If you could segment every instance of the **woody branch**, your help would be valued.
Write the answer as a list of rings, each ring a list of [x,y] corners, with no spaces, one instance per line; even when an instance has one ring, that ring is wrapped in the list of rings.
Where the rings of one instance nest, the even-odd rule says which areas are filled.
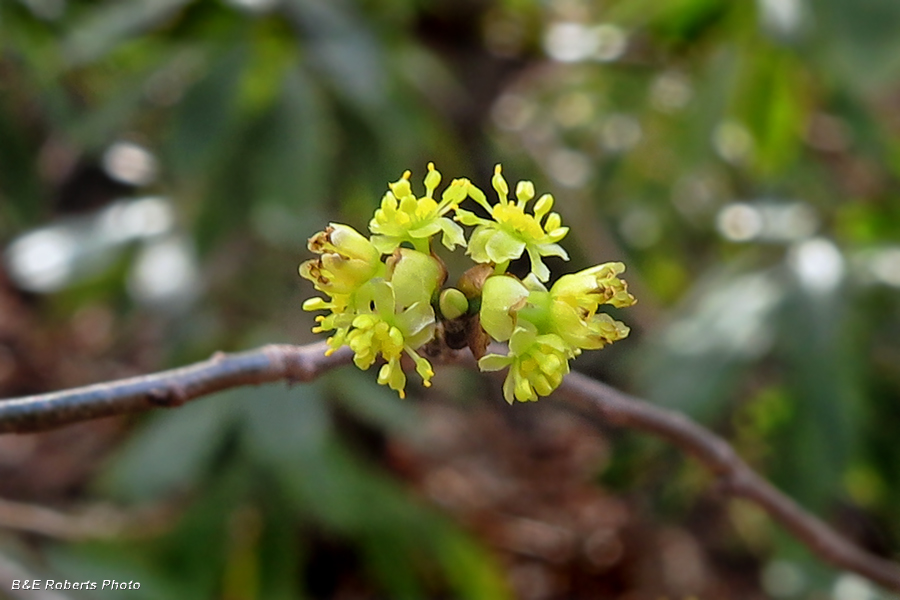
[[[327,371],[350,362],[352,352],[345,347],[326,357],[324,342],[305,346],[270,345],[246,352],[231,354],[218,353],[208,360],[185,367],[149,375],[56,392],[0,401],[0,433],[25,433],[45,430],[96,418],[140,412],[160,407],[175,407],[215,392],[240,386],[280,381],[297,382],[312,381]],[[570,373],[555,395],[558,399],[613,426],[642,431],[658,436],[692,456],[717,476],[726,492],[755,503],[823,560],[836,567],[857,573],[891,590],[900,592],[900,565],[862,550],[775,488],[749,467],[726,441],[677,412],[658,407],[577,373]]]

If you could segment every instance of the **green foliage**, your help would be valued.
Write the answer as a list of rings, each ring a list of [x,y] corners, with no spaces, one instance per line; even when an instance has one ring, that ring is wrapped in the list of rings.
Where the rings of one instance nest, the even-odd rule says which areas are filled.
[[[206,597],[237,592],[230,586],[241,586],[267,597],[294,597],[297,565],[306,551],[288,531],[305,529],[355,540],[373,578],[390,597],[419,598],[433,586],[447,585],[461,598],[505,598],[505,586],[485,552],[465,537],[455,526],[406,494],[397,484],[352,453],[337,437],[323,388],[338,388],[346,399],[364,395],[369,402],[359,411],[373,422],[393,428],[409,422],[408,410],[396,404],[396,398],[382,398],[366,379],[342,377],[331,386],[316,384],[293,389],[271,384],[249,391],[226,392],[186,407],[183,419],[175,411],[156,418],[122,450],[103,478],[103,488],[110,496],[141,504],[189,492],[198,485],[206,490],[164,539],[128,546],[128,561],[122,561],[122,548],[100,544],[59,554],[58,567],[72,577],[88,577],[104,568],[118,572],[137,571],[147,587],[176,590],[171,598]],[[128,566],[135,561],[145,569]]]

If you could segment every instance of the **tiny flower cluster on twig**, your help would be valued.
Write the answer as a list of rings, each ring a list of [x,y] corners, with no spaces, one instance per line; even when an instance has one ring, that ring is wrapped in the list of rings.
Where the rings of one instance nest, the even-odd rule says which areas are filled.
[[[597,310],[604,304],[625,308],[636,302],[619,276],[624,270],[623,263],[606,263],[561,277],[548,289],[545,285],[551,274],[541,257],[554,256],[569,260],[559,243],[568,232],[558,213],[551,212],[554,198],[545,193],[526,211],[536,192],[531,181],[520,181],[515,189],[515,202],[509,198],[509,188],[498,164],[491,182],[499,201],[491,205],[483,192],[467,179],[454,179],[437,200],[434,196],[442,175],[429,163],[424,196],[417,197],[412,190],[409,171],[390,186],[369,224],[369,239],[349,226],[335,223],[310,238],[308,248],[320,256],[300,264],[300,274],[329,298],[311,298],[302,305],[306,311],[327,310],[328,314],[316,317],[314,332],[333,332],[328,341],[330,353],[346,344],[353,350],[356,366],[367,370],[380,356],[384,361],[377,380],[405,396],[406,377],[400,363],[403,353],[411,358],[426,387],[435,373],[427,357],[433,355],[437,344],[453,349],[470,348],[484,372],[510,368],[502,390],[507,402],[536,400],[553,392],[569,371],[568,361],[587,349],[598,349],[627,336],[630,328]],[[456,287],[443,288],[448,276],[443,262],[432,251],[432,238],[440,233],[442,244],[450,250],[462,245],[476,265],[461,276]],[[511,261],[528,254],[532,271],[522,281],[506,271]],[[491,339],[508,343],[507,355],[484,354]],[[488,219],[458,206],[469,198],[486,210]],[[468,239],[460,224],[475,227]]]

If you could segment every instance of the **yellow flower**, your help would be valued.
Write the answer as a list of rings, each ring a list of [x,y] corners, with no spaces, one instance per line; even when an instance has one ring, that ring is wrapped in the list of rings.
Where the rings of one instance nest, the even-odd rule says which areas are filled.
[[[390,283],[378,279],[360,291],[359,305],[369,309],[353,318],[352,327],[346,337],[346,342],[354,352],[354,362],[361,369],[368,369],[380,354],[387,362],[380,370],[378,380],[379,384],[387,384],[404,398],[406,378],[400,365],[400,359],[403,352],[412,358],[425,386],[430,386],[430,380],[434,373],[428,360],[418,355],[416,350],[433,338],[436,325],[433,308],[426,302],[417,302],[405,309],[398,311],[395,299],[395,291]]]
[[[308,299],[303,303],[302,308],[307,311],[327,310],[332,312],[326,316],[321,315],[316,317],[317,326],[312,328],[312,333],[320,333],[330,331],[336,332],[326,340],[330,348],[326,351],[326,355],[330,355],[344,345],[355,315],[349,308],[353,298],[349,295],[336,295],[328,302],[318,297]]]
[[[547,193],[538,199],[531,215],[525,212],[526,204],[536,195],[531,181],[520,181],[516,188],[517,203],[508,200],[509,189],[498,164],[491,182],[498,195],[499,203],[490,205],[481,191],[472,186],[468,194],[489,212],[493,220],[484,219],[465,209],[456,208],[456,220],[466,225],[478,225],[470,238],[467,252],[476,262],[503,265],[527,252],[530,259],[532,272],[543,282],[549,279],[549,270],[540,258],[544,256],[558,256],[568,261],[568,256],[564,249],[557,244],[568,232],[568,228],[561,225],[561,217],[556,213],[550,213],[553,203],[553,197]]]
[[[550,288],[550,327],[568,343],[580,349],[599,349],[613,342],[627,337],[630,331],[628,327],[604,313],[596,313],[601,304],[609,304],[616,307],[626,307],[635,304],[635,298],[627,292],[627,284],[616,276],[625,269],[623,263],[606,263],[582,271],[578,273],[563,276]]]
[[[491,371],[509,367],[503,390],[507,402],[535,400],[552,392],[569,371],[568,360],[578,355],[584,349],[597,349],[629,335],[629,327],[605,314],[596,312],[600,304],[611,304],[618,307],[634,304],[634,298],[628,293],[625,282],[616,276],[624,270],[622,263],[607,263],[562,278],[548,291],[533,272],[522,282],[510,275],[496,275],[488,278],[483,284],[480,310],[481,324],[485,331],[498,341],[510,340],[507,356],[492,354],[479,359],[478,365],[483,371]]]
[[[564,340],[555,334],[547,334],[539,335],[534,325],[523,319],[510,337],[508,355],[488,354],[478,361],[481,371],[494,371],[509,367],[509,371],[503,385],[503,391],[506,401],[512,405],[514,399],[522,402],[537,400],[539,396],[547,396],[560,385],[564,376],[569,372],[568,360],[570,356],[570,349]]]
[[[562,275],[553,286],[551,292],[555,297],[564,298],[570,303],[594,312],[600,304],[610,304],[618,308],[627,307],[635,304],[636,300],[627,290],[627,284],[617,276],[625,271],[625,265],[620,262],[612,262],[595,266],[573,274]]]
[[[548,290],[544,283],[550,277],[542,256],[569,257],[557,243],[568,233],[558,214],[550,212],[554,200],[548,193],[536,201],[530,214],[525,209],[536,194],[532,182],[520,181],[515,189],[516,202],[508,200],[509,188],[497,164],[492,182],[500,200],[491,206],[481,191],[465,179],[454,180],[438,201],[433,198],[442,177],[429,163],[423,198],[412,194],[409,170],[389,188],[368,227],[374,235],[369,239],[347,225],[333,224],[309,239],[308,248],[319,256],[300,265],[300,274],[329,297],[305,300],[303,310],[327,312],[317,317],[313,332],[334,332],[328,339],[328,354],[347,344],[352,350],[355,364],[363,370],[382,360],[377,381],[405,396],[406,377],[401,364],[404,354],[411,358],[426,387],[434,374],[431,363],[417,352],[434,339],[440,326],[444,333],[463,327],[470,348],[480,357],[489,338],[508,343],[507,355],[488,354],[477,362],[485,372],[510,368],[502,389],[507,402],[536,400],[557,388],[569,370],[568,361],[585,349],[597,349],[628,335],[629,328],[597,310],[603,304],[626,308],[636,301],[618,275],[625,271],[622,263],[608,263],[563,276]],[[458,288],[441,289],[448,277],[444,263],[431,252],[431,238],[441,232],[444,245],[451,249],[466,242],[462,228],[444,215],[455,209],[457,222],[475,226],[466,251],[477,263],[460,278]],[[531,272],[523,281],[505,273],[508,263],[526,253],[531,261]],[[469,196],[489,212],[491,219],[483,219],[457,205]]]
[[[434,372],[428,360],[418,355],[410,345],[406,344],[401,329],[376,315],[358,315],[353,322],[354,329],[348,334],[347,343],[355,353],[354,362],[359,368],[366,370],[372,365],[379,353],[387,362],[380,368],[377,382],[382,385],[386,385],[398,392],[401,398],[405,398],[406,376],[400,364],[401,357],[404,352],[414,360],[417,371],[422,378],[425,386],[429,388]]]
[[[301,276],[313,282],[316,288],[331,295],[351,293],[369,280],[383,271],[383,265],[380,261],[380,253],[366,238],[350,226],[333,223],[323,231],[316,234],[308,240],[308,249],[322,256],[317,259],[311,259],[301,264],[299,270]]]
[[[388,274],[389,281],[379,277],[371,279],[350,294],[336,294],[328,301],[321,298],[308,299],[303,305],[304,310],[329,310],[332,314],[316,316],[317,325],[312,331],[316,333],[335,331],[328,340],[329,354],[346,344],[354,351],[354,363],[361,369],[368,369],[380,355],[387,362],[380,370],[378,382],[398,391],[401,397],[405,397],[406,377],[400,365],[401,355],[405,353],[412,358],[425,385],[429,386],[433,371],[431,364],[415,352],[434,337],[436,326],[436,317],[430,301],[444,277],[441,265],[433,257],[402,247],[393,255]]]
[[[426,195],[418,199],[413,193],[409,181],[410,171],[406,171],[397,182],[389,184],[390,190],[384,195],[380,207],[368,225],[373,234],[372,243],[384,254],[390,253],[404,242],[412,244],[417,250],[428,253],[430,237],[442,231],[442,243],[452,251],[456,245],[466,246],[466,242],[462,228],[444,215],[466,198],[470,185],[467,179],[455,179],[443,193],[439,202],[433,198],[434,192],[441,180],[441,175],[434,167],[433,163],[429,163],[425,183]]]

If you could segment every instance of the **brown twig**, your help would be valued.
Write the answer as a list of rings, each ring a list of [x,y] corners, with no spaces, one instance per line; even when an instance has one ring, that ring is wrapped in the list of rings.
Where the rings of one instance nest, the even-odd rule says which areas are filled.
[[[349,362],[352,353],[345,347],[330,356],[325,356],[326,344],[321,343],[305,346],[283,345],[268,345],[255,350],[232,354],[217,353],[208,360],[185,367],[137,377],[51,393],[0,401],[0,433],[25,433],[46,430],[77,422],[110,416],[139,412],[160,407],[177,407],[191,400],[223,390],[240,386],[278,381],[301,382],[311,381],[326,371]]]
[[[211,393],[238,386],[286,380],[293,382],[310,381],[332,368],[349,362],[350,353],[346,347],[326,358],[324,343],[306,346],[272,345],[237,354],[218,354],[206,361],[187,367],[144,376],[53,393],[0,401],[0,433],[21,433],[48,429],[79,421],[142,411],[161,406],[172,407]],[[662,438],[695,457],[719,478],[728,492],[754,502],[826,562],[861,575],[893,591],[900,591],[900,565],[865,552],[841,536],[821,520],[807,512],[755,473],[724,440],[679,413],[658,407],[577,373],[567,376],[557,395],[581,410],[600,416],[605,422],[615,426],[649,432]]]
[[[809,513],[769,483],[749,467],[726,441],[679,413],[653,405],[578,373],[570,373],[565,379],[559,391],[562,399],[591,414],[599,414],[604,421],[614,426],[651,433],[692,455],[718,477],[724,491],[732,495],[746,498],[759,506],[823,560],[836,567],[857,573],[891,590],[900,591],[900,565],[864,551],[839,534],[820,519]]]

